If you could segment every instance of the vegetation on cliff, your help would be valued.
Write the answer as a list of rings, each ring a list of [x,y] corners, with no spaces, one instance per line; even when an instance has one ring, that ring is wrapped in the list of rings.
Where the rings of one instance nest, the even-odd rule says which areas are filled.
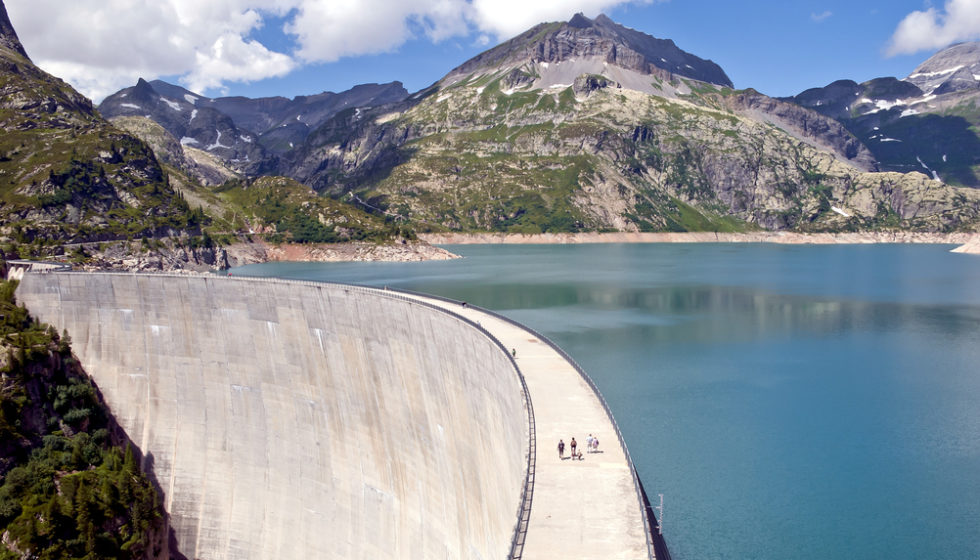
[[[101,401],[98,392],[72,356],[68,337],[31,318],[14,300],[15,282],[2,282],[0,292],[0,476],[0,559],[31,558],[141,558],[154,556],[160,552],[163,517],[156,491],[139,467],[132,448],[123,440]]]
[[[678,82],[670,96],[656,96],[607,84],[576,92],[574,86],[528,89],[506,87],[506,70],[465,77],[399,113],[363,112],[358,119],[333,124],[310,136],[321,145],[299,160],[293,173],[324,192],[339,197],[351,191],[392,213],[406,217],[422,229],[524,233],[591,231],[713,231],[792,230],[806,232],[902,229],[943,232],[976,230],[980,213],[980,192],[949,187],[922,174],[870,173],[857,168],[847,155],[863,160],[867,154],[840,125],[804,109],[755,94]],[[827,127],[814,139],[786,124],[796,117],[808,120],[807,131]],[[782,120],[767,122],[756,117],[761,103],[771,115],[780,114]],[[834,150],[818,148],[817,142],[837,145]]]
[[[246,227],[253,232],[260,232],[269,242],[320,243],[331,243],[349,241],[365,241],[386,242],[398,238],[414,239],[415,235],[411,229],[399,226],[391,221],[361,210],[350,204],[320,196],[309,188],[291,179],[280,177],[262,177],[249,181],[231,180],[212,190],[224,203],[225,209],[222,218],[239,228]]]

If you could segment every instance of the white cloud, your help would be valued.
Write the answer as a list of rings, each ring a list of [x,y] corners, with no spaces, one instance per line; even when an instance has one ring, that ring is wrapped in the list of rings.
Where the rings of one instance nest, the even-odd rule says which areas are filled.
[[[438,41],[456,35],[465,35],[470,31],[465,19],[470,6],[465,0],[369,0],[328,2],[307,0],[300,3],[296,17],[284,28],[288,34],[295,35],[300,46],[296,54],[307,62],[332,62],[342,57],[387,52],[399,46],[414,36],[414,27],[431,40]]]
[[[818,14],[816,13],[811,13],[810,19],[816,23],[820,23],[831,17],[834,14],[829,10]]]
[[[245,40],[248,34],[262,25],[264,14],[285,14],[293,3],[287,0],[14,0],[5,0],[9,15],[28,53],[39,66],[71,83],[96,101],[123,87],[134,84],[139,77],[150,79],[172,75],[182,76],[182,82],[192,87],[213,87],[228,80],[256,80],[272,76],[280,76],[295,67],[288,55],[271,51],[255,41]]]
[[[593,17],[615,6],[625,4],[650,4],[655,0],[541,0],[530,2],[526,0],[472,0],[474,22],[480,29],[504,39],[516,35],[541,22],[566,20],[579,11],[589,17]]]
[[[929,50],[944,47],[959,41],[974,40],[980,38],[980,0],[948,0],[941,11],[933,7],[923,11],[915,11],[906,16],[898,25],[885,52],[890,56],[901,54],[910,54],[923,50]]]
[[[542,21],[568,20],[577,11],[592,17],[619,4],[648,4],[659,0],[403,0],[6,0],[7,10],[30,57],[44,69],[67,80],[96,101],[142,77],[148,79],[177,75],[181,83],[194,91],[220,90],[229,82],[244,82],[283,76],[303,64],[334,61],[340,58],[392,51],[413,37],[437,42],[454,37],[471,37],[478,42],[507,39]],[[250,37],[253,32],[262,27],[269,16],[286,17],[283,31],[295,39],[295,52],[277,52]]]

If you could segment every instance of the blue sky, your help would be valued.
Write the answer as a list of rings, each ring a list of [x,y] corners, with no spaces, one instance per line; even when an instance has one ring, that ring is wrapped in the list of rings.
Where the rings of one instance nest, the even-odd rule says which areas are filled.
[[[738,88],[752,87],[771,96],[787,96],[843,78],[861,81],[882,76],[904,77],[936,50],[953,42],[980,39],[980,0],[798,1],[733,2],[729,0],[538,0],[534,3],[518,0],[163,0],[135,3],[131,0],[5,0],[10,17],[31,57],[43,68],[67,80],[96,101],[141,77],[166,79],[207,95],[292,96],[347,89],[359,83],[401,81],[412,92],[433,83],[457,64],[541,21],[567,20],[578,10],[592,17],[602,11],[619,23],[655,36],[674,40],[680,48],[720,64]]]

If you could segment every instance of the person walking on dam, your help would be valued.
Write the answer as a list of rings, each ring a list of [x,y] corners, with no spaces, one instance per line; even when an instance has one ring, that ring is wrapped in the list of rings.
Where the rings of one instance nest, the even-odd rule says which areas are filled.
[[[590,453],[592,452],[593,441],[593,437],[590,433],[586,441],[587,445],[587,452]]]
[[[576,456],[576,451],[577,443],[574,437],[572,437],[570,442],[571,454],[573,458]]]
[[[558,450],[560,459],[563,459],[563,456],[565,447],[565,443],[560,438],[558,445]]]

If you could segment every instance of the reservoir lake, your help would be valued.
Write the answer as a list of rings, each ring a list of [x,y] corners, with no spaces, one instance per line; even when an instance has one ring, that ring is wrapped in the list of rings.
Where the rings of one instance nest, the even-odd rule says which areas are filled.
[[[546,335],[567,351],[594,379],[618,421],[651,501],[664,493],[663,531],[674,560],[731,559],[980,559],[980,256],[949,253],[949,245],[598,244],[594,245],[461,245],[445,247],[465,259],[407,263],[270,263],[233,269],[234,274],[385,286],[441,295],[498,311]],[[613,434],[598,434],[604,446],[616,443]],[[549,450],[554,442],[538,441]]]

